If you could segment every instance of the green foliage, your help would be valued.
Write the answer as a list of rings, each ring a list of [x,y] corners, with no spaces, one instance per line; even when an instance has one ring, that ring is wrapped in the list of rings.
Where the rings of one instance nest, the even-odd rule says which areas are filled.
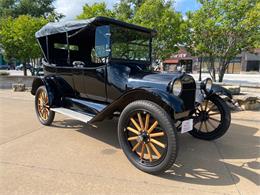
[[[128,22],[132,19],[134,15],[134,11],[131,7],[131,2],[130,4],[129,0],[122,0],[114,6],[114,11],[116,14],[117,19]]]
[[[9,76],[11,74],[8,72],[4,71],[0,71],[0,76]]]
[[[47,18],[48,17],[52,17],[56,19],[58,19],[62,17],[62,15],[55,12],[55,7],[54,9],[53,3],[55,0],[5,0],[0,0],[0,17],[18,17],[21,15],[29,15],[35,17],[43,17]]]
[[[154,52],[154,57],[161,60],[166,58],[170,56],[174,52],[178,50],[178,45],[183,41],[181,40],[182,34],[181,26],[183,22],[182,15],[174,11],[172,7],[173,5],[171,1],[155,0],[146,0],[137,10],[133,18],[133,23],[150,28],[156,29],[158,33],[154,40],[153,44]]]
[[[4,50],[4,55],[7,60],[13,58],[19,59],[24,63],[29,61],[30,59],[35,58],[39,58],[41,55],[40,49],[35,38],[35,32],[37,31],[44,25],[49,21],[43,18],[38,18],[22,15],[17,18],[13,18],[9,17],[4,19],[1,19],[0,24],[0,40],[2,47]]]
[[[85,4],[83,7],[83,13],[81,13],[78,17],[77,15],[77,19],[85,19],[94,17],[101,16],[113,17],[114,15],[114,14],[111,10],[110,11],[107,7],[105,3],[95,3],[92,5]]]
[[[190,15],[190,19],[188,25],[190,25],[190,30],[189,44],[197,55],[209,57],[211,63],[209,64],[213,78],[215,78],[215,73],[216,67],[214,67],[214,62],[215,58],[219,58],[219,81],[222,82],[224,74],[230,61],[243,50],[247,50],[259,44],[260,22],[260,2],[256,0],[200,0],[202,7],[198,10]]]

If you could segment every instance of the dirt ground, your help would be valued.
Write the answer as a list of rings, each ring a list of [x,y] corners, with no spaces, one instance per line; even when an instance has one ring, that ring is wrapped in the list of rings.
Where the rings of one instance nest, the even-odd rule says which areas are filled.
[[[260,153],[260,112],[243,111],[232,114],[232,124],[228,132],[224,137],[212,142],[198,140],[187,134],[179,135],[180,150],[176,163],[171,169],[159,176],[155,176],[144,173],[133,167],[124,155],[118,143],[116,131],[116,120],[106,121],[98,124],[99,128],[93,128],[88,125],[57,114],[53,125],[49,127],[42,126],[37,120],[34,110],[34,98],[27,92],[15,93],[8,90],[0,90],[0,194],[88,194],[197,194],[201,195],[210,194],[239,194],[252,195],[259,194],[260,174],[260,163],[259,159]]]

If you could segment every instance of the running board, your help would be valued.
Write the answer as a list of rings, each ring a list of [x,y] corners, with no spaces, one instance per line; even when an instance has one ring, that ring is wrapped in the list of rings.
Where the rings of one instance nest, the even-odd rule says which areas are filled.
[[[66,108],[61,107],[59,108],[51,108],[52,111],[59,113],[74,119],[81,121],[86,123],[92,119],[93,117],[88,115],[77,112]]]

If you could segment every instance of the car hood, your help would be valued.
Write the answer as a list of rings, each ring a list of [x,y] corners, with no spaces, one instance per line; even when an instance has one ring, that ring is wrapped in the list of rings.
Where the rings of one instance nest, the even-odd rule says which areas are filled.
[[[133,75],[130,75],[129,79],[128,80],[128,87],[131,88],[153,88],[162,89],[166,90],[167,87],[170,82],[175,79],[183,76],[183,73],[159,73],[153,72],[155,73],[141,73]]]

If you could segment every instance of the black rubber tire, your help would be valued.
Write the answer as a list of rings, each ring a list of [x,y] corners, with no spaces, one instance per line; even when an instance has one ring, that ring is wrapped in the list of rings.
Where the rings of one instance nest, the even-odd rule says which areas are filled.
[[[42,124],[47,126],[51,125],[53,121],[55,116],[55,112],[53,111],[48,111],[50,112],[48,117],[47,120],[43,120],[40,116],[38,110],[38,97],[42,90],[43,91],[47,94],[47,91],[45,86],[40,86],[37,90],[35,96],[35,111],[38,119],[41,123]]]
[[[221,122],[219,126],[214,130],[210,132],[204,132],[198,131],[195,129],[189,132],[193,137],[204,140],[213,140],[217,139],[221,137],[226,133],[229,128],[231,121],[231,113],[229,108],[223,99],[221,98],[217,95],[211,95],[208,99],[213,103],[214,103],[219,110],[221,115]]]
[[[170,168],[174,163],[176,159],[178,151],[178,140],[176,130],[171,118],[164,109],[163,109],[158,105],[150,101],[142,100],[138,100],[129,104],[122,112],[119,119],[118,126],[118,137],[120,145],[123,151],[129,160],[134,166],[143,171],[152,174],[159,174]],[[126,129],[126,124],[129,119],[129,117],[135,110],[143,110],[150,113],[151,115],[157,119],[160,125],[164,130],[167,136],[167,141],[166,152],[165,156],[159,164],[155,166],[146,166],[136,161],[133,155],[137,155],[131,151],[129,145],[125,139],[124,132],[125,127]]]

